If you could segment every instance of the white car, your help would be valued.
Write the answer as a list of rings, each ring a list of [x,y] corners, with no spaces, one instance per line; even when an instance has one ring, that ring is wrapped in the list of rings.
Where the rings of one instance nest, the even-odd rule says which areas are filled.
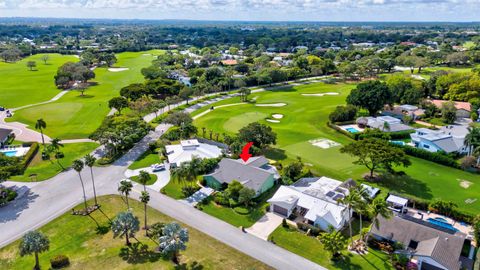
[[[152,170],[152,172],[156,172],[165,170],[166,169],[164,164],[154,164],[150,166]]]

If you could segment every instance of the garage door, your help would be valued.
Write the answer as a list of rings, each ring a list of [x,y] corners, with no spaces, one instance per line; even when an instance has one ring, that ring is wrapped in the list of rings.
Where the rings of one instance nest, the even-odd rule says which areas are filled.
[[[273,211],[276,213],[280,214],[284,216],[288,216],[288,210],[279,206],[275,205],[273,205]]]

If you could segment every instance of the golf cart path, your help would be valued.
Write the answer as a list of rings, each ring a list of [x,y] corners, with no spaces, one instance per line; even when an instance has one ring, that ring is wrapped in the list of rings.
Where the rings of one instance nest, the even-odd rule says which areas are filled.
[[[10,109],[12,112],[23,109],[36,106],[50,103],[58,100],[70,91],[68,90],[63,90],[49,100],[42,102],[31,104],[26,105]]]
[[[234,106],[246,104],[249,104],[245,102],[240,102],[242,103],[235,103],[222,105],[216,106],[215,105],[214,109],[219,108]],[[191,118],[194,120],[195,120],[202,116],[207,114],[213,110],[210,109],[208,110],[207,110],[199,114],[194,116],[194,117]]]

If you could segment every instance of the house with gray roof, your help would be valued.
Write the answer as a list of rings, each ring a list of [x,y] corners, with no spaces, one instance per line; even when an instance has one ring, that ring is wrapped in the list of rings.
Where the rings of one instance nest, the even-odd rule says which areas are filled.
[[[467,152],[468,148],[465,144],[465,138],[469,131],[467,126],[459,125],[451,125],[442,127],[440,130],[433,130],[425,128],[420,128],[415,130],[415,133],[410,134],[413,144],[418,148],[426,150],[432,152],[437,152],[442,151],[446,153],[458,152],[462,154]]]
[[[395,253],[407,255],[418,267],[418,269],[431,270],[447,270],[472,269],[473,264],[473,260],[463,256],[462,251],[464,245],[470,245],[469,240],[466,240],[466,235],[460,232],[436,225],[432,223],[406,215],[396,215],[388,220],[379,215],[379,226],[372,226],[371,232],[373,237],[380,240],[385,240],[400,243],[404,249],[396,250]]]
[[[262,156],[257,157],[252,157],[246,162],[240,159],[237,160],[228,158],[223,158],[219,163],[216,169],[212,173],[202,176],[209,187],[219,190],[225,187],[230,183],[235,180],[239,182],[244,186],[253,189],[256,193],[257,196],[274,186],[276,180],[280,178],[280,176],[274,166],[269,165],[268,159]]]
[[[9,129],[0,128],[0,147],[3,147],[8,140],[9,140],[13,133],[13,130]]]

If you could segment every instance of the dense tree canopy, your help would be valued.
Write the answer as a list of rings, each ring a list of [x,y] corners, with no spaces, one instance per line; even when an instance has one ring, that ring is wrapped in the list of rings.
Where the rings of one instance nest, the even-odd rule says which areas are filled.
[[[376,80],[374,81],[368,81],[359,83],[355,89],[353,89],[347,98],[347,103],[350,104],[361,107],[369,111],[369,115],[374,115],[387,104],[392,102],[391,93],[386,83]]]

